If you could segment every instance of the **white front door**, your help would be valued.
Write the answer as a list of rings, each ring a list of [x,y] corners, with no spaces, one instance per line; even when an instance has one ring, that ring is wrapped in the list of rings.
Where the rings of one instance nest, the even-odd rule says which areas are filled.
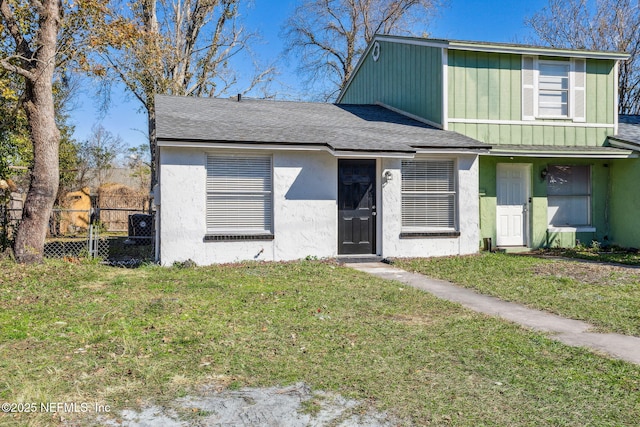
[[[497,246],[526,246],[528,234],[528,213],[531,164],[520,164],[498,163],[497,168]]]

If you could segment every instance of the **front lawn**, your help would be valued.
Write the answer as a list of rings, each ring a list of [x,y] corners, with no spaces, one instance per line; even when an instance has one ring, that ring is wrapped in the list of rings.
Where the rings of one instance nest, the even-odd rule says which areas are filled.
[[[519,302],[529,306],[588,322],[597,326],[601,331],[640,336],[640,269],[588,262],[542,259],[534,257],[484,253],[474,256],[421,259],[394,259],[395,266],[453,282],[508,301]]]
[[[232,386],[288,385],[302,380],[316,389],[331,391],[368,402],[399,417],[408,424],[472,426],[633,426],[640,418],[640,367],[566,346],[503,321],[474,313],[395,282],[382,280],[330,263],[308,261],[293,263],[262,263],[196,268],[145,267],[129,270],[109,267],[52,262],[36,267],[0,263],[0,402],[94,402],[111,407],[111,416],[117,417],[117,411],[154,402],[160,404],[184,395],[197,384],[216,382]],[[75,423],[90,423],[96,414],[0,414],[0,425],[50,425],[64,417]],[[484,260],[499,269],[499,256]]]

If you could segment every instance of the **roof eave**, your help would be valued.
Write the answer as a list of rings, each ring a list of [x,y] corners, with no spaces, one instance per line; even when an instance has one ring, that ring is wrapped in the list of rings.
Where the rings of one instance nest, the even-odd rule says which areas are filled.
[[[419,153],[469,153],[480,154],[489,153],[491,147],[479,147],[475,146],[463,147],[465,146],[457,147],[451,147],[435,146],[422,145],[418,146],[412,146]]]
[[[486,43],[480,43],[457,41],[449,41],[447,48],[457,50],[470,50],[486,52],[519,54],[532,55],[559,56],[578,58],[593,59],[626,60],[630,58],[630,55],[622,52],[610,52],[569,49],[537,47],[533,46],[505,45]]]
[[[211,140],[166,138],[158,138],[158,147],[178,148],[223,149],[249,150],[298,151],[320,151],[327,152],[336,157],[376,157],[399,158],[413,158],[416,151],[412,149],[404,150],[364,149],[336,148],[327,143],[263,142],[265,141],[235,141]]]
[[[454,40],[432,39],[426,39],[411,37],[387,35],[376,35],[370,44],[371,46],[375,40],[443,48],[458,50],[467,50],[487,52],[534,55],[557,56],[597,59],[624,60],[631,58],[629,54],[622,52],[594,51],[588,50],[572,49],[522,45],[503,43],[479,42]]]
[[[621,150],[617,151],[605,150],[600,151],[596,150],[551,150],[547,151],[535,150],[527,150],[501,149],[498,147],[490,150],[487,154],[491,156],[504,157],[528,157],[551,158],[585,158],[608,159],[615,159],[634,158],[638,157],[638,153],[632,150]]]
[[[623,138],[616,136],[609,136],[608,139],[610,145],[616,148],[629,150],[640,151],[640,143],[629,141]]]

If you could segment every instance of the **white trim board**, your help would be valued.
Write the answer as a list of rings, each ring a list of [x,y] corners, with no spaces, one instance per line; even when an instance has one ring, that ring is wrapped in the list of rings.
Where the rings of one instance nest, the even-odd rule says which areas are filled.
[[[614,153],[601,151],[591,152],[584,151],[580,152],[556,151],[506,151],[493,151],[493,150],[486,154],[481,153],[480,155],[487,155],[495,157],[522,157],[545,158],[581,158],[616,159],[637,158],[639,154],[628,151],[630,152]]]
[[[448,85],[449,87],[448,70],[448,49],[444,48],[441,50],[442,54],[442,109],[441,113],[442,121],[442,130],[448,130],[448,119],[449,114],[448,111],[449,105]]]
[[[545,121],[533,120],[529,121],[525,120],[504,120],[482,119],[452,118],[448,118],[448,123],[480,124],[505,125],[520,125],[543,126],[566,127],[604,128],[614,128],[614,124],[598,123],[590,123],[566,121]]]
[[[481,52],[508,53],[513,54],[555,56],[596,59],[625,60],[629,58],[629,54],[618,52],[594,51],[568,49],[548,48],[542,47],[482,42],[430,39],[405,37],[401,36],[376,35],[373,40],[412,45],[445,48],[456,50],[465,50]]]
[[[411,159],[415,156],[415,152],[410,153],[396,152],[374,152],[362,151],[334,150],[328,147],[319,145],[311,146],[296,145],[260,144],[252,144],[213,142],[187,141],[171,141],[163,140],[158,142],[158,147],[189,148],[220,149],[266,151],[319,151],[326,152],[336,157],[375,158],[390,158]]]
[[[616,62],[614,66],[614,91],[613,98],[614,106],[614,135],[618,134],[619,126],[619,117],[618,113],[619,101],[619,62]]]

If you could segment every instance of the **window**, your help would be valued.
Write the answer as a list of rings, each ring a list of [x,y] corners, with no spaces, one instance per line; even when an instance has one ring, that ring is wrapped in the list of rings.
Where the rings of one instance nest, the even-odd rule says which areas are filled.
[[[539,67],[538,92],[538,116],[543,117],[569,117],[569,77],[570,67],[569,63],[558,62],[556,63],[540,62]]]
[[[551,119],[569,119],[575,122],[586,122],[586,60],[581,58],[572,58],[564,61],[554,60],[543,60],[533,56],[522,56],[522,120]]]
[[[590,215],[591,197],[590,166],[570,166],[554,165],[548,167],[547,182],[548,212],[548,220],[550,226],[561,227],[566,227],[589,226],[591,221]]]
[[[401,185],[402,197],[402,232],[418,232],[444,230],[456,230],[456,198],[455,165],[453,160],[415,160],[413,161],[402,161],[402,181]]]
[[[272,233],[272,160],[270,156],[207,155],[207,211],[206,215],[207,233],[212,234],[251,235]]]

